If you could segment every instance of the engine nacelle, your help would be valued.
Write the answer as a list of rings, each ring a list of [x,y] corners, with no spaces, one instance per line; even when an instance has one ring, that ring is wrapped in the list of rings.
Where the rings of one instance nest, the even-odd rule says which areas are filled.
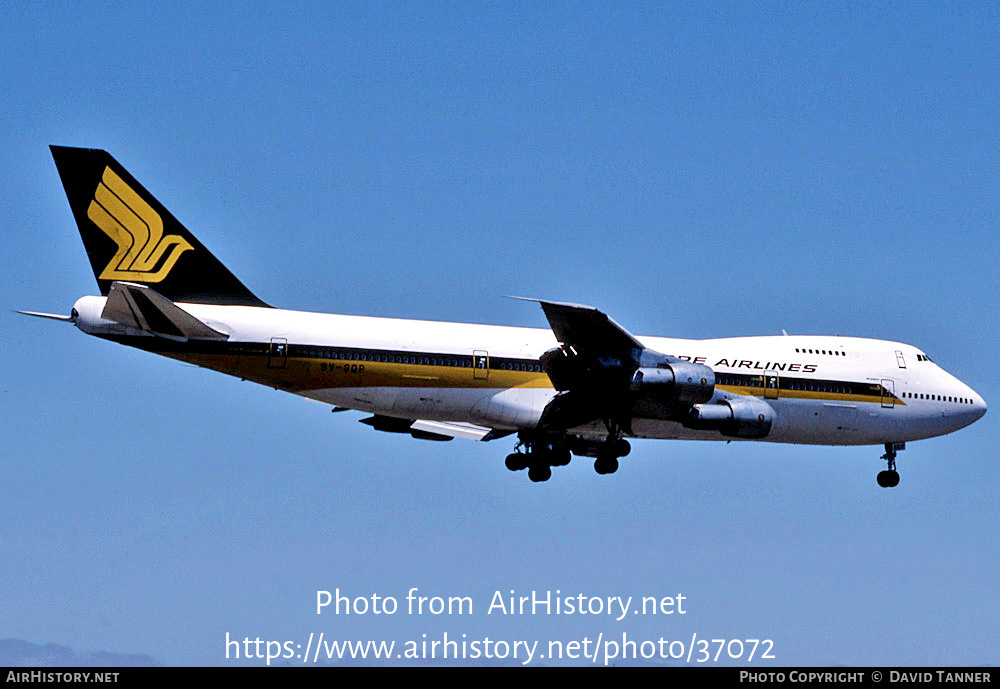
[[[717,403],[709,404],[695,404],[692,408],[689,420],[683,425],[700,430],[717,430],[727,436],[752,439],[760,439],[769,435],[774,419],[774,409],[763,400],[751,397],[734,397]]]
[[[626,401],[625,395],[631,391],[633,403],[650,402],[662,415],[664,406],[672,409],[710,401],[714,395],[715,375],[709,366],[693,363],[646,349],[623,357],[578,355],[573,349],[563,346],[548,350],[539,358],[543,369],[547,373],[557,391],[586,390],[591,394],[613,400],[615,404]]]
[[[709,366],[679,361],[661,362],[655,367],[644,366],[637,369],[632,376],[631,387],[632,391],[664,403],[698,404],[708,402],[714,395],[715,378],[713,370]]]

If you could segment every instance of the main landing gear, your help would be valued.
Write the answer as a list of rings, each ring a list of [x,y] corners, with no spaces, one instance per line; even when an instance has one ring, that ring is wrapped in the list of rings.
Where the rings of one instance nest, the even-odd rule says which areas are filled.
[[[595,471],[599,474],[603,475],[615,473],[619,467],[619,458],[627,456],[630,452],[630,444],[624,438],[612,439],[610,438],[602,444],[598,450],[594,465]]]
[[[887,461],[887,470],[879,472],[877,476],[877,481],[878,485],[884,488],[890,488],[899,485],[900,478],[895,465],[896,455],[897,451],[905,450],[905,443],[886,443],[885,446],[886,453],[880,458]]]
[[[529,479],[534,482],[540,482],[547,481],[551,476],[551,467],[568,465],[571,459],[571,453],[566,444],[566,436],[540,436],[534,437],[522,432],[514,452],[507,456],[505,465],[509,471],[519,471],[527,468]]]
[[[619,459],[629,454],[631,445],[623,438],[610,435],[603,441],[572,436],[549,434],[531,434],[522,432],[514,452],[507,456],[505,465],[509,471],[519,471],[527,469],[529,479],[534,482],[547,481],[551,476],[551,467],[568,465],[573,454],[596,458],[594,465],[596,472],[603,475],[615,473],[619,467]]]
[[[605,419],[604,422],[609,434],[603,443],[597,443],[592,446],[594,451],[589,456],[596,456],[594,467],[597,473],[603,475],[615,473],[619,467],[618,459],[627,456],[630,451],[630,444],[623,438],[624,434],[620,425],[612,419]]]

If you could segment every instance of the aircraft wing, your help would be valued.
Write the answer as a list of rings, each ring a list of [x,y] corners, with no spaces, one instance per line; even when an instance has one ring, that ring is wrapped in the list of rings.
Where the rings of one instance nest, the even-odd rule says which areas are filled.
[[[709,367],[684,361],[647,348],[619,324],[598,309],[590,306],[532,299],[540,304],[560,345],[545,352],[539,360],[558,393],[543,410],[539,424],[542,429],[559,431],[600,420],[610,429],[617,428],[629,433],[633,416],[660,418],[677,418],[687,412],[691,404],[704,402],[711,398],[714,387],[714,374]]]
[[[601,419],[620,418],[623,426],[628,427],[627,396],[630,377],[638,365],[644,346],[628,331],[604,313],[592,306],[517,297],[524,300],[539,303],[560,346],[545,352],[540,359],[542,366],[559,392],[544,409],[539,424],[541,428],[557,430],[583,425]]]
[[[641,350],[645,347],[628,331],[604,313],[592,306],[519,297],[513,297],[526,301],[532,301],[540,304],[553,332],[560,343],[573,349],[576,353],[593,356],[611,356],[617,358],[629,358],[635,350]]]

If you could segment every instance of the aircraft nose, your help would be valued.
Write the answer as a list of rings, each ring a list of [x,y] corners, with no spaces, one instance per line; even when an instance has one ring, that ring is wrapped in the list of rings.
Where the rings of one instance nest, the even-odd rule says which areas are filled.
[[[984,416],[987,410],[987,404],[981,395],[980,395],[967,385],[962,383],[962,395],[970,404],[964,406],[960,413],[961,418],[964,426],[970,425]]]
[[[974,417],[973,421],[977,420],[983,416],[984,416],[987,410],[987,405],[984,399],[977,393],[973,393],[973,401]]]

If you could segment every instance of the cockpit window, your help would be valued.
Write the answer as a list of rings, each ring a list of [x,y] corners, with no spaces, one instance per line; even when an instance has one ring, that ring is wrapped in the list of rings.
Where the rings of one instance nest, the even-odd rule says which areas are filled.
[[[932,362],[932,361],[929,356],[928,356],[924,354],[918,354],[917,356],[917,360],[920,361],[925,361]]]

